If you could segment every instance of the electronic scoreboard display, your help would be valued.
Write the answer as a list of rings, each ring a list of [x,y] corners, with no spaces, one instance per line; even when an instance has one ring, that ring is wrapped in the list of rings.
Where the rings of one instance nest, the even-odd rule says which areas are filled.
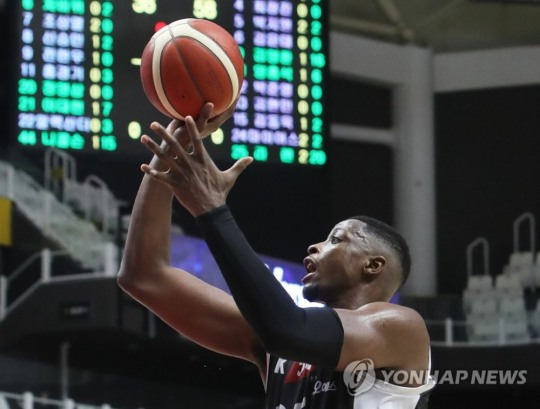
[[[245,77],[241,96],[233,117],[206,140],[206,147],[216,160],[233,160],[248,155],[260,162],[321,166],[326,163],[325,81],[328,64],[326,10],[326,0],[122,0],[10,0],[9,5],[14,27],[12,42],[16,64],[13,96],[15,100],[14,143],[26,149],[51,147],[73,151],[125,155],[147,155],[148,151],[139,143],[140,135],[149,131],[149,124],[156,119],[166,125],[168,120],[151,105],[143,92],[139,71],[141,52],[154,32],[172,21],[191,17],[211,20],[225,28],[234,36],[244,57]]]

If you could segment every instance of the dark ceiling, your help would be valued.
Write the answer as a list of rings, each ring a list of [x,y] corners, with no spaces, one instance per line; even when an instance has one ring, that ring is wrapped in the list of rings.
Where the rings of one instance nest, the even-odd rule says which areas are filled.
[[[540,45],[540,0],[518,1],[466,0],[331,0],[329,4],[330,10],[330,27],[335,30],[348,32],[363,36],[401,44],[413,44],[427,47],[438,53],[534,45]]]

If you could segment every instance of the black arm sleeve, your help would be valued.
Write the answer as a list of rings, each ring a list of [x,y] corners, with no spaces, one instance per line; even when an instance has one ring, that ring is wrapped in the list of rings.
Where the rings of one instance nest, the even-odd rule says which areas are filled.
[[[245,318],[257,334],[267,352],[280,357],[330,368],[334,368],[338,363],[343,342],[343,329],[341,321],[333,309],[327,307],[299,308],[285,290],[256,254],[237,225],[228,207],[224,205],[196,218],[208,245],[221,270],[238,307]]]

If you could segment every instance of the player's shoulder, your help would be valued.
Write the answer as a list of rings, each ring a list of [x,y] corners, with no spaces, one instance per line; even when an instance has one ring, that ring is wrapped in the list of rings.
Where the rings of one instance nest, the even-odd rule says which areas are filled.
[[[415,310],[409,307],[393,303],[387,302],[380,301],[368,303],[358,308],[356,311],[366,314],[385,313],[392,315],[401,316],[414,317],[421,318],[421,315]]]
[[[376,322],[380,322],[387,326],[406,328],[410,328],[415,330],[427,333],[424,319],[416,310],[402,305],[385,302],[374,302],[363,305],[354,312],[364,318],[372,318]]]
[[[370,354],[371,358],[377,361],[378,367],[408,368],[425,368],[427,364],[427,353],[430,343],[429,335],[423,319],[419,313],[413,309],[400,305],[383,302],[374,302],[362,306],[355,310],[343,310],[337,311],[343,325],[345,336],[344,346],[340,363],[347,364],[352,361],[358,359],[363,355]]]

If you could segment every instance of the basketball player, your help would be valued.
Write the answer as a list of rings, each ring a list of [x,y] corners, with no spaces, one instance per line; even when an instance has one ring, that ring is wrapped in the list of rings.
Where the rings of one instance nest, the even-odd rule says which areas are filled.
[[[195,342],[214,351],[250,361],[257,365],[266,388],[266,409],[343,409],[383,407],[388,409],[426,407],[427,394],[434,384],[428,376],[430,361],[429,337],[423,319],[414,310],[388,302],[409,274],[410,260],[406,243],[392,228],[376,220],[364,217],[347,219],[337,224],[324,241],[309,246],[304,263],[307,274],[303,279],[305,298],[326,304],[320,308],[299,308],[254,252],[238,227],[225,201],[237,178],[251,162],[251,158],[240,159],[227,171],[219,171],[206,151],[201,140],[219,127],[232,114],[234,107],[211,121],[212,104],[206,104],[196,122],[191,116],[182,122],[175,120],[166,129],[155,122],[150,127],[162,140],[160,146],[145,134],[140,140],[154,155],[150,164],[140,166],[145,174],[135,201],[118,282],[121,287],[175,329]],[[169,264],[169,243],[172,201],[174,196],[195,217],[232,293],[232,297],[224,292]]]

